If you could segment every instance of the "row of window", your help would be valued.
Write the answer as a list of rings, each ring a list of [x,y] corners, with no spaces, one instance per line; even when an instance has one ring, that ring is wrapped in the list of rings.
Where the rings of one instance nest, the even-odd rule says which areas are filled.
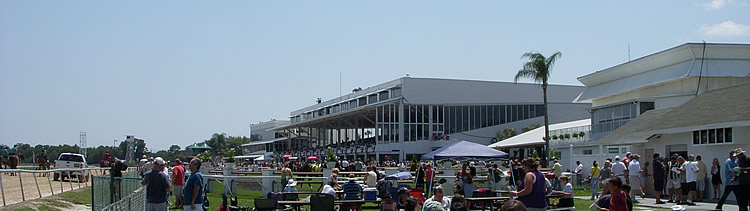
[[[719,128],[717,129],[711,129],[705,130],[693,131],[693,144],[695,145],[712,144],[731,143],[733,142],[732,137],[732,128]]]
[[[386,90],[368,95],[359,97],[359,98],[333,105],[318,109],[318,110],[307,112],[290,118],[291,123],[295,123],[332,114],[375,103],[381,101],[383,101],[394,98],[401,97],[401,88],[397,87],[389,90]]]
[[[431,140],[438,140],[443,139],[443,135],[478,129],[542,116],[544,115],[544,108],[542,104],[524,105],[488,105],[466,106],[419,105],[405,105],[403,110],[398,109],[398,105],[394,104],[389,104],[380,106],[376,109],[376,131],[378,143],[396,143],[399,139],[399,116],[400,112],[404,112],[403,118],[404,128],[404,141]]]
[[[543,104],[536,104],[532,105],[492,105],[470,106],[445,106],[445,125],[446,129],[445,133],[448,134],[466,131],[518,121],[537,117],[544,116],[544,108]]]

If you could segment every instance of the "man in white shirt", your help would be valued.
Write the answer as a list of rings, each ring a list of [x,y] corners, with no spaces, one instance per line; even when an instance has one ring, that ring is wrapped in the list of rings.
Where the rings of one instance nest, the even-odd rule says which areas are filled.
[[[634,203],[638,203],[636,199],[635,201],[636,196],[640,191],[641,186],[640,175],[641,174],[643,170],[641,168],[639,161],[640,156],[637,154],[633,154],[631,159],[628,165],[628,170],[629,168],[628,174],[630,181],[631,190],[629,194],[633,200]]]
[[[345,159],[341,162],[341,166],[343,169],[341,170],[345,171],[349,171],[348,166],[349,168],[349,162]]]
[[[695,161],[695,157],[692,153],[688,157],[688,161],[685,166],[686,178],[688,194],[688,197],[687,201],[688,205],[691,205],[695,203],[693,203],[693,199],[695,199],[696,195],[697,173],[699,170]]]
[[[615,157],[615,162],[612,166],[611,168],[614,176],[619,178],[623,181],[625,181],[625,173],[626,167],[623,162],[620,161],[620,157],[618,156]]]
[[[427,211],[427,210],[432,208],[433,207],[427,205],[430,204],[435,204],[429,202],[438,202],[441,204],[443,209],[447,211],[450,211],[450,199],[446,197],[444,197],[443,188],[440,186],[438,186],[433,189],[433,196],[425,201],[424,200],[424,205],[422,209],[422,211]]]
[[[583,176],[582,172],[583,168],[583,164],[580,163],[580,161],[576,161],[576,164],[577,166],[575,170],[576,178],[576,184],[577,186],[581,186],[581,184],[583,181]]]

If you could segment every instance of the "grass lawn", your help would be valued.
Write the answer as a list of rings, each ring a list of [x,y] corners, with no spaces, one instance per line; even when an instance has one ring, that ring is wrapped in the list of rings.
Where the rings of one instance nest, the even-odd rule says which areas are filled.
[[[89,186],[77,190],[64,192],[56,195],[57,196],[76,204],[92,204],[92,195],[91,186]]]

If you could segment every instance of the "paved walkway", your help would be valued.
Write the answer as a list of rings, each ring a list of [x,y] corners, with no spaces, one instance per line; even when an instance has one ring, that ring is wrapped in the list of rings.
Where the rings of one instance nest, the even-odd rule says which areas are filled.
[[[677,204],[671,203],[659,204],[655,204],[655,198],[647,198],[643,199],[637,198],[641,202],[635,205],[648,208],[663,209],[672,209],[672,205],[673,206]],[[696,206],[679,205],[682,206],[687,206],[686,210],[716,210],[716,202],[695,202]],[[732,204],[724,204],[722,210],[725,211],[739,211],[739,206]],[[577,196],[575,198],[588,200],[591,197]]]

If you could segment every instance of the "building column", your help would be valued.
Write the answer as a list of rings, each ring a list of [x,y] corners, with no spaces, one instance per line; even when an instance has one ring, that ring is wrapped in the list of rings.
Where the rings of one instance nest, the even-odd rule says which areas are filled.
[[[405,132],[404,125],[404,106],[403,99],[401,99],[398,108],[399,121],[398,122],[399,127],[398,132],[399,135],[398,140],[400,145],[400,149],[399,154],[400,152],[399,158],[404,161],[406,154],[405,155],[404,144],[404,135],[405,137],[404,130]]]

